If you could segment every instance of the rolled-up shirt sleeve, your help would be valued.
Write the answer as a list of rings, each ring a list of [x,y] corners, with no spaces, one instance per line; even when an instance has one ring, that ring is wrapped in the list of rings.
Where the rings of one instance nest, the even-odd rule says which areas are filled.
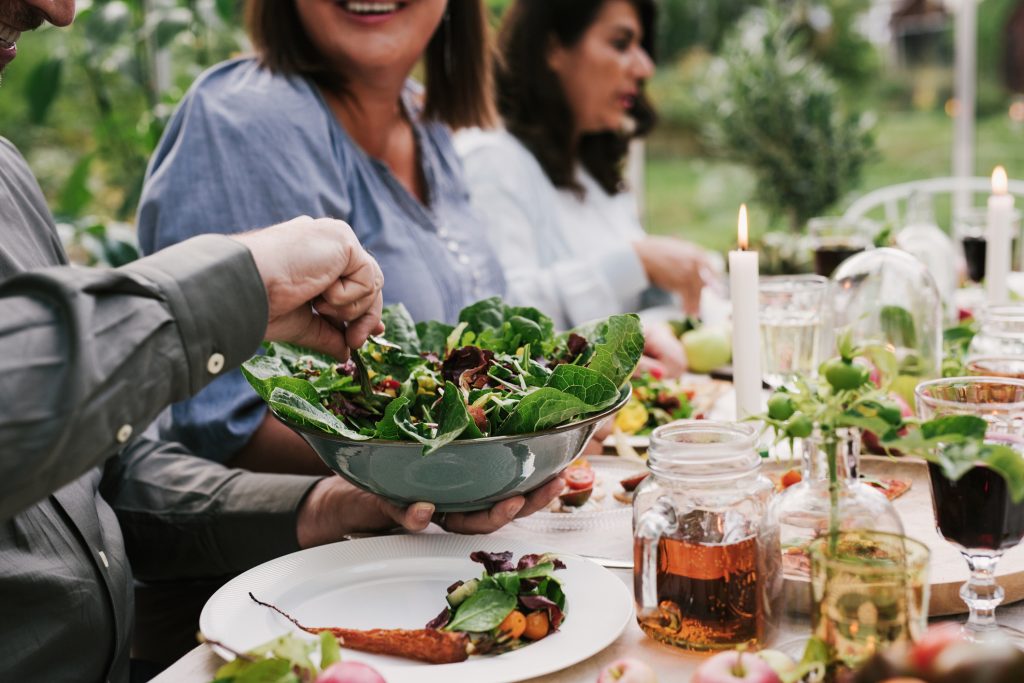
[[[5,520],[110,457],[147,426],[165,406],[195,393],[226,369],[237,366],[255,351],[267,326],[267,296],[251,254],[242,244],[223,236],[207,235],[189,240],[121,268],[108,270],[56,267],[24,273],[0,283],[0,439],[0,520]]]
[[[181,445],[141,437],[107,465],[100,490],[117,515],[135,576],[146,581],[219,576],[239,572],[268,560],[298,550],[297,515],[305,496],[320,477],[255,473],[226,467],[192,455]]]

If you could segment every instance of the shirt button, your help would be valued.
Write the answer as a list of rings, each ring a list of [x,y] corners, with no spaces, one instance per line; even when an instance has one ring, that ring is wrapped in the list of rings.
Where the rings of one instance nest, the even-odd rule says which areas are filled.
[[[118,443],[124,443],[131,437],[133,430],[132,426],[129,424],[123,424],[119,429],[116,434],[116,439]]]
[[[224,368],[225,358],[221,353],[214,353],[208,358],[207,369],[210,374],[217,374]]]
[[[470,259],[467,254],[461,253],[463,254],[459,254],[457,259],[459,263],[463,265],[467,265],[470,263]]]
[[[459,250],[459,243],[453,240],[449,242],[448,243],[447,247],[450,251],[454,252],[458,252]]]
[[[444,227],[440,227],[437,231],[438,236],[442,239],[444,239],[448,237],[449,233],[448,229]]]

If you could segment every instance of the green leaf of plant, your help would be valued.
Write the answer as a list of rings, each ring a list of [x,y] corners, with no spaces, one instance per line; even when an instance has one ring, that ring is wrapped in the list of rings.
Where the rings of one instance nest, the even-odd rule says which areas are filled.
[[[499,435],[521,434],[539,431],[568,421],[580,415],[593,411],[592,406],[572,395],[551,387],[543,387],[533,391],[522,398],[498,430]]]
[[[1021,503],[1024,499],[1024,455],[1015,449],[1004,445],[986,444],[982,448],[982,460],[991,468],[999,473],[1005,480],[1014,503]]]
[[[234,683],[300,683],[300,678],[291,670],[291,662],[286,659],[274,658],[253,663],[240,672],[234,679]]]
[[[912,314],[907,309],[897,305],[887,305],[882,307],[879,313],[879,320],[881,328],[886,340],[898,347],[909,348],[916,348],[916,328]]]
[[[325,631],[320,634],[320,647],[321,651],[320,668],[322,670],[341,660],[340,647],[337,639],[332,633]]]
[[[644,344],[644,337],[638,315],[632,314],[610,316],[606,323],[598,327],[594,340],[595,344],[593,353],[586,366],[600,373],[613,382],[616,387],[621,387],[633,373],[643,352]]]
[[[384,307],[382,314],[382,320],[385,325],[385,332],[383,336],[390,342],[398,346],[408,354],[419,354],[421,350],[416,325],[403,304],[398,303]]]
[[[430,351],[443,358],[445,354],[447,340],[454,330],[452,326],[436,321],[429,321],[417,323],[416,328],[421,352]]]
[[[56,215],[68,217],[81,215],[93,198],[93,194],[88,185],[92,162],[94,158],[94,154],[86,154],[78,160],[60,191],[55,209]]]
[[[408,406],[402,406],[393,414],[393,419],[398,429],[403,433],[424,445],[423,454],[428,456],[457,438],[472,425],[473,432],[479,438],[480,433],[469,414],[461,393],[457,387],[450,382],[446,382],[444,394],[436,411],[438,426],[434,437],[424,437],[412,422],[409,413]]]
[[[59,56],[52,56],[43,59],[36,65],[28,76],[25,88],[28,105],[29,118],[32,123],[38,125],[44,123],[52,104],[61,88],[61,79],[63,68],[63,58]]]
[[[375,438],[390,440],[400,440],[405,432],[401,429],[396,422],[396,417],[402,409],[406,409],[404,414],[408,417],[408,411],[407,407],[410,403],[409,399],[403,397],[399,397],[389,403],[382,418],[376,424],[377,432]]]
[[[491,297],[475,303],[463,309],[459,315],[459,322],[464,322],[468,324],[468,329],[478,335],[485,330],[490,329],[500,330],[505,320],[505,306],[499,297]]]
[[[318,400],[317,392],[309,382],[303,379],[290,377],[291,370],[279,356],[259,355],[251,358],[243,363],[241,367],[242,374],[261,397],[266,401],[276,386],[283,386],[310,400]],[[312,396],[302,384],[309,385],[313,390]]]
[[[613,404],[619,397],[619,387],[606,377],[590,367],[584,367],[568,364],[563,364],[556,367],[546,381],[546,386],[562,391],[579,399],[591,408],[590,412],[600,410]]]
[[[502,590],[478,589],[475,593],[464,601],[457,610],[444,630],[476,633],[487,632],[497,627],[516,606],[517,597]]]
[[[954,435],[976,439],[984,439],[988,428],[987,422],[981,417],[970,415],[952,415],[941,417],[922,423],[921,428],[922,435],[927,439],[931,440],[946,436]]]
[[[304,382],[295,378],[284,377],[273,380],[281,383],[273,388],[267,400],[269,407],[279,416],[286,420],[302,426],[311,427],[354,440],[366,440],[368,437],[347,427],[340,419],[317,402],[311,401],[302,395],[296,393],[285,386],[287,383],[280,380],[290,380],[294,382]],[[305,382],[306,386],[315,391],[309,383]]]

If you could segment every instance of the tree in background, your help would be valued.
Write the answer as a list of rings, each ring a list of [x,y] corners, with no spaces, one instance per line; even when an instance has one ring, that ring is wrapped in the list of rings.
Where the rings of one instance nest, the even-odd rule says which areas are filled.
[[[714,152],[747,165],[757,178],[757,197],[794,230],[801,230],[809,218],[825,213],[858,182],[864,165],[875,153],[870,120],[866,116],[844,110],[836,81],[809,56],[799,24],[776,7],[748,11],[725,43],[720,58],[714,62],[698,94],[704,113],[702,131]]]

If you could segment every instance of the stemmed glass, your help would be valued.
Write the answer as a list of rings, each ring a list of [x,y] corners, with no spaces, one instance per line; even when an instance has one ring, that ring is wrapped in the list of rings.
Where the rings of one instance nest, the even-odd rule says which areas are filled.
[[[1024,537],[1024,502],[1014,504],[1005,481],[999,473],[982,464],[977,464],[955,482],[946,478],[938,466],[928,463],[937,528],[942,536],[960,550],[970,568],[970,577],[959,592],[971,612],[964,628],[968,636],[978,641],[997,634],[1024,643],[1024,633],[996,623],[995,610],[1003,600],[1004,591],[995,581],[995,568],[1004,551],[1017,545]],[[1024,381],[1012,378],[975,376],[933,380],[917,385],[916,396],[919,416],[925,420],[950,415],[973,415],[985,419],[988,424],[987,439],[1020,449],[1024,442]]]

